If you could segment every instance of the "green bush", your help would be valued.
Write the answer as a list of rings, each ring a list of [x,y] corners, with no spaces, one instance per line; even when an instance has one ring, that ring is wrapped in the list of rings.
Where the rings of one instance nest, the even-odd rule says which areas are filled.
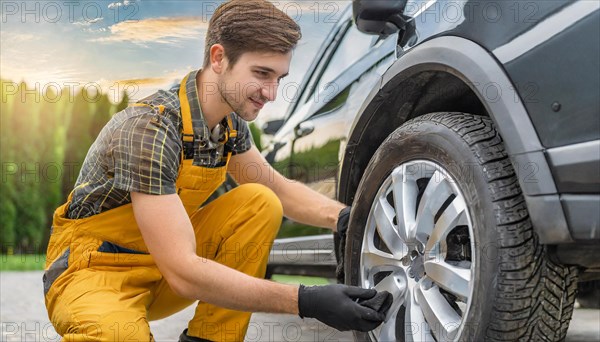
[[[106,94],[90,94],[82,90],[73,97],[48,91],[44,94],[36,94],[24,83],[17,84],[6,80],[0,80],[0,110],[1,114],[0,137],[0,163],[2,167],[2,176],[0,204],[0,253],[29,254],[45,253],[54,210],[65,201],[76,180],[87,151],[102,128],[115,112],[126,107],[130,98],[125,95],[119,104],[113,105]]]

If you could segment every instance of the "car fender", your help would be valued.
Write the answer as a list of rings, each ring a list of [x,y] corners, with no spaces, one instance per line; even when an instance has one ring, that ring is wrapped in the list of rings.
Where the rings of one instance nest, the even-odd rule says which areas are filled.
[[[519,182],[525,196],[532,220],[542,242],[551,243],[572,242],[555,184],[541,143],[519,95],[503,68],[490,52],[481,46],[467,39],[453,36],[441,36],[418,45],[399,57],[382,76],[379,87],[373,89],[353,122],[345,151],[342,156],[342,167],[340,168],[338,198],[345,203],[351,203],[357,186],[372,150],[362,155],[359,146],[367,141],[374,128],[383,127],[373,125],[381,115],[386,115],[386,101],[389,106],[390,96],[396,96],[398,87],[408,80],[426,71],[442,71],[453,75],[461,80],[474,92],[481,102],[502,136],[508,153],[519,178]],[[392,131],[410,118],[409,111],[395,115],[386,128]]]

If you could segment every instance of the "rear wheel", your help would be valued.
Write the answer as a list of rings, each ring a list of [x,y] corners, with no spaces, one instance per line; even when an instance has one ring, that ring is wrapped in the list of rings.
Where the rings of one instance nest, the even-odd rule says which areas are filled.
[[[391,292],[395,298],[385,323],[369,334],[356,333],[357,340],[388,341],[504,340],[529,339],[561,340],[565,337],[573,307],[577,283],[575,269],[554,263],[548,259],[545,247],[539,244],[529,219],[527,209],[514,170],[506,153],[501,138],[488,118],[461,113],[433,113],[411,120],[391,134],[379,148],[369,163],[357,191],[349,226],[345,259],[346,283]]]

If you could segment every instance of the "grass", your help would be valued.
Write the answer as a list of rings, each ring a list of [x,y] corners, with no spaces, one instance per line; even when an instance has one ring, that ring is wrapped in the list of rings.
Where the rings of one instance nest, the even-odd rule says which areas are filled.
[[[272,280],[281,283],[298,285],[299,284],[303,284],[308,286],[317,285],[326,285],[330,284],[329,280],[325,278],[316,277],[302,276],[280,275],[276,274],[272,276]]]
[[[9,255],[3,254],[5,255],[0,255],[0,271],[24,271],[39,270],[43,270],[46,259],[46,255],[35,254],[31,254]]]
[[[324,234],[331,234],[331,230],[324,228],[318,228],[293,222],[289,220],[284,220],[278,233],[277,238],[301,237],[304,236]]]

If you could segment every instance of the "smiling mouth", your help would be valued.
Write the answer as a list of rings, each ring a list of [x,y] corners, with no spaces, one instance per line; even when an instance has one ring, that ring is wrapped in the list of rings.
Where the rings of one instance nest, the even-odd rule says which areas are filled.
[[[264,105],[264,102],[260,102],[255,100],[251,98],[249,98],[252,103],[259,109],[262,109]]]

